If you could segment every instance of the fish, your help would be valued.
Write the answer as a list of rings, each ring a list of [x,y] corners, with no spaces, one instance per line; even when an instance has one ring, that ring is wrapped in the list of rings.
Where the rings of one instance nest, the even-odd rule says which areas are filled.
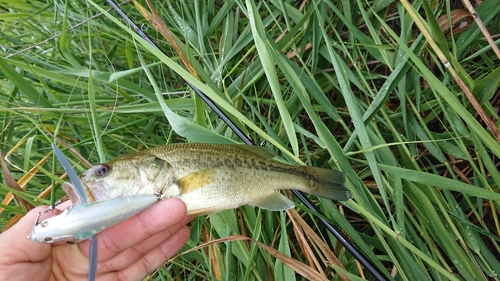
[[[122,156],[105,163],[94,166],[82,173],[80,177],[89,201],[101,201],[126,196],[157,194],[162,198],[179,198],[186,204],[188,215],[195,216],[209,214],[246,205],[250,205],[274,211],[290,209],[296,205],[290,200],[278,190],[294,189],[332,200],[345,201],[352,198],[351,193],[344,185],[345,177],[343,173],[336,170],[306,166],[294,166],[273,160],[275,154],[263,147],[237,144],[233,145],[193,143],[182,143],[161,146]]]

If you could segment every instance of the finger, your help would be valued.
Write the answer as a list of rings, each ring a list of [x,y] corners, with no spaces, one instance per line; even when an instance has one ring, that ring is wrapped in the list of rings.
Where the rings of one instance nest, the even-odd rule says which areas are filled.
[[[183,226],[180,230],[173,234],[159,246],[146,253],[142,259],[136,261],[131,265],[121,270],[104,273],[98,273],[98,280],[102,281],[113,280],[111,281],[118,280],[122,281],[133,280],[140,280],[155,270],[182,248],[182,247],[189,238],[190,232],[188,226]]]
[[[4,249],[8,248],[8,252],[15,253],[15,258],[20,262],[37,262],[43,260],[50,254],[51,244],[37,243],[30,239],[28,237],[34,224],[39,212],[42,212],[48,208],[48,206],[40,206],[30,211],[16,224],[1,235],[0,252],[4,253]],[[4,255],[0,255],[0,259],[12,258]],[[16,241],[16,243],[12,243],[12,241]]]
[[[27,237],[28,236],[39,212],[41,212],[47,208],[47,206],[40,206],[30,211],[17,223],[9,229],[0,235],[0,266],[2,268],[7,267],[9,272],[16,272],[22,276],[29,276],[34,273],[39,274],[46,272],[43,268],[50,267],[51,259],[49,258],[51,253],[51,245],[37,243]],[[0,280],[5,280],[3,274],[7,274],[7,271],[1,270],[0,273]],[[26,263],[33,263],[33,266],[27,267],[25,268]],[[44,275],[39,277],[43,279]]]
[[[99,233],[98,235],[99,262],[106,261],[128,248],[141,242],[156,234],[165,230],[175,225],[186,217],[186,206],[180,199],[167,199],[159,202],[150,208],[131,218]],[[83,253],[88,256],[89,241],[85,241],[79,244]]]
[[[153,272],[167,261],[179,251],[190,237],[190,232],[189,227],[185,226],[174,234],[167,240],[158,247],[155,248],[145,255],[144,257],[125,269],[117,272],[118,280],[138,280],[145,277],[148,274]]]
[[[146,240],[127,249],[111,259],[107,261],[99,264],[102,271],[118,271],[128,267],[144,257],[144,256],[155,248],[159,246],[167,240],[172,236],[176,235],[179,230],[185,227],[187,223],[192,219],[186,218],[176,225],[153,236]]]

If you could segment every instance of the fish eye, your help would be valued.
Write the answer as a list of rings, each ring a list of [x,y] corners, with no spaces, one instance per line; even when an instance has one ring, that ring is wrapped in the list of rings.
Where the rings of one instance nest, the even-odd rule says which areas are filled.
[[[108,165],[106,164],[102,164],[95,168],[94,170],[94,175],[97,177],[102,177],[106,175],[111,169],[112,168]]]

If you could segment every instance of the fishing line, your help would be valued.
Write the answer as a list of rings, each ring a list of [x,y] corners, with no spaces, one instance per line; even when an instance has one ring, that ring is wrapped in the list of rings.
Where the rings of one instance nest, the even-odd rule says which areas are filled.
[[[321,216],[325,217],[303,193],[297,190],[291,190],[294,194],[302,203],[304,205],[312,211],[319,214],[319,219],[322,223],[351,254],[371,273],[376,280],[383,281],[388,280],[360,250],[353,244],[347,238],[337,227],[324,220]],[[213,101],[209,99],[206,95],[193,85],[187,81],[186,82],[196,94],[197,93],[200,97],[241,139],[245,143],[252,146],[253,144],[249,137],[244,134],[218,107]],[[160,51],[163,52],[122,10],[111,0],[106,0],[125,21],[148,43]]]

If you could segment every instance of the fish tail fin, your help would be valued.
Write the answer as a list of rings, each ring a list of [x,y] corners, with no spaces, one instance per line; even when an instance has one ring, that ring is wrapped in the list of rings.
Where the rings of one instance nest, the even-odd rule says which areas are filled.
[[[344,185],[345,180],[345,176],[342,172],[335,170],[313,167],[303,167],[311,175],[309,188],[305,191],[311,194],[321,197],[334,200],[343,201],[349,200],[353,197],[350,192]]]

